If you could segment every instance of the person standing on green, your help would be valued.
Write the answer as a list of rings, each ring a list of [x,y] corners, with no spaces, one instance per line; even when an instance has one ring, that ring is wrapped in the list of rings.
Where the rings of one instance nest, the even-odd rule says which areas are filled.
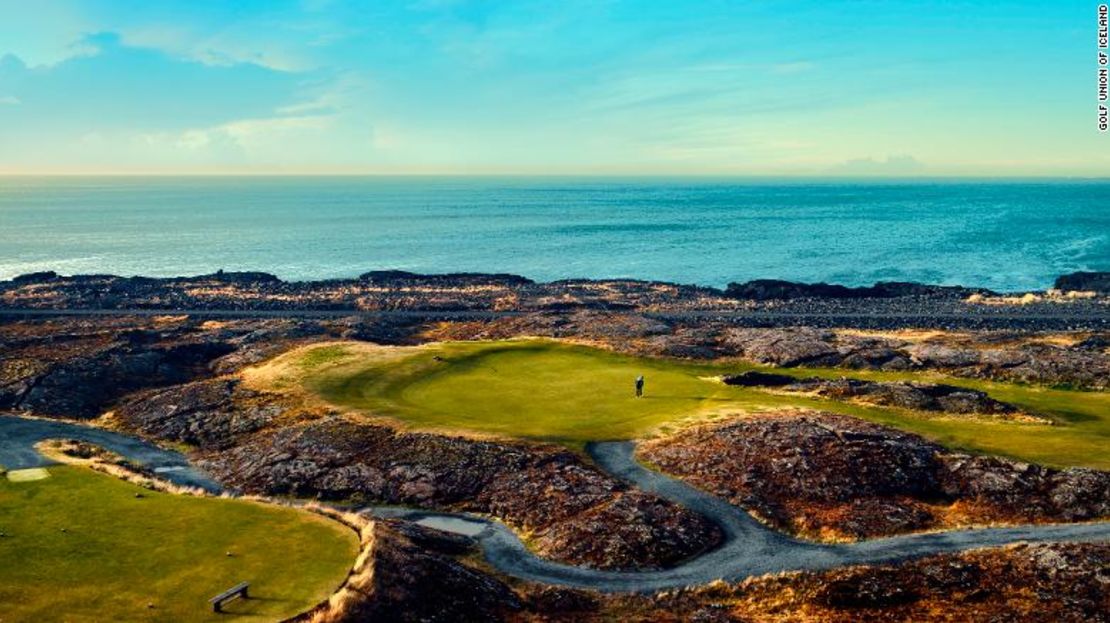
[[[639,375],[635,380],[635,394],[638,398],[643,396],[644,383],[645,381],[643,375]]]

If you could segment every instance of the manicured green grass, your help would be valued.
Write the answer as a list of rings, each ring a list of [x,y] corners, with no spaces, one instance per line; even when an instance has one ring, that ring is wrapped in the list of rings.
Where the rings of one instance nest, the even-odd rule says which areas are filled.
[[[942,417],[898,409],[879,408],[811,398],[776,395],[759,390],[724,386],[712,377],[756,367],[732,363],[699,364],[672,360],[629,357],[591,348],[544,340],[446,343],[376,355],[352,346],[345,353],[327,345],[329,365],[293,366],[304,374],[298,382],[331,402],[401,419],[420,427],[470,430],[561,442],[573,447],[592,440],[634,438],[669,429],[685,421],[698,421],[733,413],[788,406],[817,408],[852,415],[916,432],[958,449],[999,454],[1047,464],[1110,468],[1110,394],[1046,389],[920,374],[814,369],[778,370],[793,375],[851,376],[891,380],[914,379],[952,383],[980,389],[1031,412],[1049,416],[1058,423],[1052,426],[972,418]],[[633,381],[639,373],[646,377],[646,397],[634,398]],[[287,387],[292,381],[277,374],[273,379]],[[296,356],[317,360],[310,348]]]
[[[340,524],[308,512],[239,500],[202,498],[152,492],[81,466],[50,467],[50,479],[19,483],[0,478],[0,564],[0,622],[11,623],[18,621],[275,621],[308,609],[337,589],[357,555],[357,535]],[[229,602],[226,615],[212,614],[208,598],[242,581],[249,581],[252,599]]]

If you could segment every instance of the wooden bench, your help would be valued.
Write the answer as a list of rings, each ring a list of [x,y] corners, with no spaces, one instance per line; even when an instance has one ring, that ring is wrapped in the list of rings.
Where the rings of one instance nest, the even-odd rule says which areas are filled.
[[[245,599],[249,598],[248,592],[249,582],[241,582],[233,587],[217,595],[209,600],[212,605],[214,612],[222,612],[222,607],[225,602],[238,597]]]

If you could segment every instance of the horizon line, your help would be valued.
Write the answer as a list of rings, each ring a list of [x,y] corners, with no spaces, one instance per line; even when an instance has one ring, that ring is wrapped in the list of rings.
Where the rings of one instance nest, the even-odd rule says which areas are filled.
[[[466,178],[680,178],[756,179],[914,181],[943,180],[1047,180],[1110,181],[1110,175],[1077,174],[957,174],[913,175],[862,174],[852,175],[821,173],[781,173],[647,172],[483,172],[333,172],[307,171],[217,172],[185,171],[153,172],[133,171],[103,172],[22,172],[0,171],[0,178],[43,178],[114,177],[143,178],[174,177],[273,177],[331,177],[396,178],[400,177],[423,178],[443,177]]]

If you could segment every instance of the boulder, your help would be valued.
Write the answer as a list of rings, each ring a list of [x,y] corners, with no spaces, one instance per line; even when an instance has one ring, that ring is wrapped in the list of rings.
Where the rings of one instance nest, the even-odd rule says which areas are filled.
[[[1054,283],[1054,289],[1065,291],[1092,291],[1101,294],[1110,294],[1110,272],[1104,271],[1087,272],[1086,270],[1059,276]]]

